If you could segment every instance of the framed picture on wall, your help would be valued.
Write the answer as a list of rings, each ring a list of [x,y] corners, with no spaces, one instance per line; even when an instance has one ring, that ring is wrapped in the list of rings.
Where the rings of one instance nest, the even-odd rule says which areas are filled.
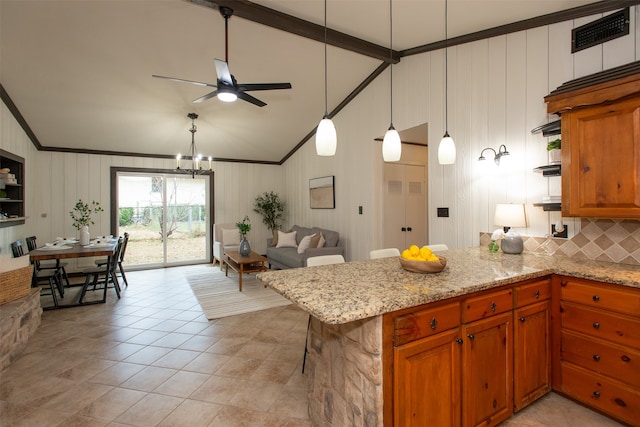
[[[335,190],[334,186],[335,180],[335,176],[327,176],[325,177],[314,178],[309,180],[309,187],[310,205],[311,209],[335,209]]]

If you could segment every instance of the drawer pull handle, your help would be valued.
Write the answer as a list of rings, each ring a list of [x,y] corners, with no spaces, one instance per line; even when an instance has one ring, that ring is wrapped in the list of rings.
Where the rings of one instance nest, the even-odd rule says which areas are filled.
[[[494,302],[492,302],[490,307],[492,311],[494,311],[495,313],[497,306],[498,305]]]
[[[538,289],[535,293],[535,298],[538,299],[539,299],[540,295],[540,291]]]
[[[600,397],[600,393],[599,391],[595,391],[594,390],[593,395],[595,398],[599,398]]]
[[[627,363],[631,361],[631,360],[627,355],[623,355],[622,357],[621,355],[621,359],[622,361]]]
[[[594,295],[592,298],[594,302],[598,302],[600,299],[601,298],[597,295]]]
[[[522,322],[525,322],[526,318],[525,320],[525,317],[521,317],[518,319]]]
[[[599,329],[600,325],[599,322],[594,322],[593,324],[593,328],[598,329]]]
[[[597,354],[593,355],[593,357],[594,361],[599,362],[600,360],[600,355]]]
[[[626,407],[626,403],[621,399],[620,398],[616,398],[615,400],[614,398],[615,403],[622,407]]]
[[[432,318],[431,322],[430,323],[431,329],[435,330],[437,326],[438,322],[436,318]]]
[[[476,337],[472,334],[469,334],[467,335],[469,339],[473,341],[475,338]]]

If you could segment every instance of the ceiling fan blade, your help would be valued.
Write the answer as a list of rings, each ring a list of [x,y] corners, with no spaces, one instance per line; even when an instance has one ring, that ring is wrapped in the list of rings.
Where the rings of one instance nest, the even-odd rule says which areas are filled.
[[[247,91],[275,90],[278,89],[291,89],[292,85],[289,83],[250,83],[248,84],[238,84],[238,88]]]
[[[194,103],[200,103],[216,96],[217,96],[218,92],[219,91],[215,90],[192,101]]]
[[[217,85],[209,83],[202,82],[184,79],[172,77],[163,76],[159,75],[152,75],[152,77],[166,79],[174,81],[181,82],[189,83],[201,86],[210,87],[214,87],[216,89]]]
[[[243,92],[238,92],[237,94],[238,98],[251,103],[259,107],[263,107],[267,105],[266,103],[250,95]]]
[[[226,62],[218,59],[214,59],[215,66],[218,80],[228,85],[233,86],[234,83],[229,70],[228,65]]]

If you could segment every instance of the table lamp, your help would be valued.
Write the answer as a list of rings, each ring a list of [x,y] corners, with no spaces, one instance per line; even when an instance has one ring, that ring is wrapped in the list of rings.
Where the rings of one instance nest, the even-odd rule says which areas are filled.
[[[511,254],[520,254],[523,250],[523,241],[520,235],[511,229],[511,227],[526,227],[525,209],[523,204],[497,204],[496,207],[494,221],[494,225],[501,226],[503,227],[505,234],[502,240],[501,248],[504,253]]]

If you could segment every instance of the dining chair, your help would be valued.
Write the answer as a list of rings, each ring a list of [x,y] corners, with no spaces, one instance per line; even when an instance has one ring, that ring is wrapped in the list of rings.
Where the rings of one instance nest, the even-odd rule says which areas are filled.
[[[370,259],[375,259],[393,257],[400,256],[400,252],[399,249],[395,248],[382,248],[384,249],[380,249],[372,250],[370,252]]]
[[[102,286],[103,292],[103,299],[99,302],[106,302],[108,287],[111,282],[119,300],[121,290],[117,276],[118,260],[123,247],[123,239],[121,236],[118,240],[114,254],[108,257],[106,264],[89,268],[82,271],[85,276],[85,281],[82,288],[79,300],[79,303],[83,303],[83,300],[89,287],[93,284],[93,291],[98,290],[98,286]]]
[[[128,287],[128,283],[123,266],[124,259],[127,246],[129,238],[129,233],[125,232],[123,236],[122,250],[117,262],[118,266],[118,270],[125,284],[125,287]],[[108,259],[102,259],[100,260],[96,260],[95,263],[98,266],[102,266],[107,265]]]
[[[56,291],[60,294],[60,298],[64,298],[64,289],[59,270],[52,269],[46,270],[40,270],[34,269],[32,284],[32,287],[39,287],[45,280],[50,290],[50,294],[40,294],[43,295],[51,295],[53,300],[54,306],[58,307],[58,301]],[[22,241],[19,240],[11,243],[11,248],[14,259],[25,255]]]
[[[327,265],[334,264],[344,263],[345,261],[343,255],[324,255],[322,256],[311,257],[307,259],[307,267]],[[304,373],[305,366],[306,362],[306,358],[308,351],[308,343],[311,320],[311,315],[309,315],[308,322],[305,344],[303,360],[302,369],[302,373]]]
[[[59,270],[61,277],[69,288],[70,284],[66,271],[65,266],[68,264],[65,262],[60,262],[60,260],[56,259],[55,262],[45,261],[35,261],[33,264],[37,270],[47,270],[52,269]],[[36,236],[26,237],[25,239],[29,252],[37,249]]]

